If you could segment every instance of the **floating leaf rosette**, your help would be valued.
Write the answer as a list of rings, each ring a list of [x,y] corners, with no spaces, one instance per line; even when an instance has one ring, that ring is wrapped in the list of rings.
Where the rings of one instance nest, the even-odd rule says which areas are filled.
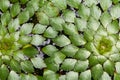
[[[120,32],[119,34],[120,28],[120,0],[0,0],[0,58],[0,80],[120,80]]]

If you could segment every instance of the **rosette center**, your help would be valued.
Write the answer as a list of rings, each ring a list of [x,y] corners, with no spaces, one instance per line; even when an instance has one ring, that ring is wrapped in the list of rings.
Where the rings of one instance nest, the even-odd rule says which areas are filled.
[[[112,41],[108,39],[104,38],[102,38],[99,42],[99,43],[97,47],[98,50],[100,54],[105,54],[105,53],[110,51],[112,47]]]

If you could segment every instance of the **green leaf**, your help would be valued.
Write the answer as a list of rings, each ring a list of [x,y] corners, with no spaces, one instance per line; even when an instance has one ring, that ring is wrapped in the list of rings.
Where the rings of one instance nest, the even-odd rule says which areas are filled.
[[[4,12],[6,12],[10,5],[10,4],[9,0],[1,0],[0,3],[0,9]]]
[[[17,19],[13,19],[15,20],[11,20],[8,25],[8,29],[10,33],[14,32],[20,27],[19,22],[19,20]]]
[[[104,70],[109,74],[112,75],[114,74],[114,65],[111,61],[107,60],[103,65]]]
[[[6,33],[7,35],[7,31],[6,27],[4,27],[0,22],[0,34],[1,36],[5,36]]]
[[[45,0],[41,0],[40,2],[39,0],[39,6],[40,8],[43,7],[46,1]]]
[[[92,17],[90,17],[88,21],[87,27],[91,30],[95,31],[99,28],[100,24],[99,21],[98,21]]]
[[[58,34],[58,32],[54,29],[52,27],[48,27],[45,31],[43,35],[44,37],[51,38],[55,38]]]
[[[118,35],[115,35],[118,33],[111,35],[110,34],[108,39],[112,40],[111,41],[111,44],[116,45],[116,44],[118,40]],[[115,47],[116,49],[116,46],[112,46]],[[117,30],[117,29],[116,28],[116,30]]]
[[[97,56],[95,56],[91,55],[89,58],[89,62],[90,66],[89,64],[90,67],[94,66],[99,63]]]
[[[28,0],[20,0],[20,3],[23,4],[27,3]]]
[[[52,57],[53,58],[55,63],[57,64],[61,64],[64,60],[66,57],[62,52],[58,51],[57,53],[56,51]]]
[[[100,18],[100,20],[103,25],[103,27],[105,27],[106,28],[108,24],[112,21],[111,15],[106,11],[104,12],[103,12]]]
[[[120,62],[116,62],[115,64],[115,68],[117,73],[120,74]]]
[[[80,3],[82,0],[66,0],[68,5],[74,8],[78,8]]]
[[[14,3],[16,4],[13,4],[10,10],[10,13],[12,17],[13,17],[17,16],[20,12],[20,4],[18,3]]]
[[[74,70],[74,71],[78,72],[82,72],[86,70],[87,69],[89,65],[89,61],[87,59],[86,61],[82,61],[78,60],[75,65]]]
[[[22,24],[28,21],[29,19],[29,12],[28,11],[24,11],[20,13],[19,13],[18,17],[20,25],[21,24]]]
[[[84,3],[86,5],[89,7],[91,7],[94,3],[95,5],[98,4],[99,0],[85,0]]]
[[[58,75],[53,71],[49,70],[45,70],[43,74],[43,76],[44,80],[58,80]]]
[[[60,10],[68,8],[67,7],[67,5],[66,0],[60,0],[62,1],[58,0],[51,0],[51,1],[56,7],[60,9]]]
[[[23,45],[25,45],[29,43],[32,39],[32,37],[28,36],[20,36],[18,42]]]
[[[37,20],[38,20],[40,24],[45,25],[49,25],[49,19],[47,15],[45,13],[41,12],[37,12],[36,14]]]
[[[91,53],[87,50],[84,48],[80,48],[76,53],[74,56],[74,58],[82,60],[87,60],[87,59],[90,55]]]
[[[66,71],[68,71],[73,70],[75,65],[77,61],[76,59],[72,59],[69,58],[65,59],[61,66],[61,70],[62,69]]]
[[[20,72],[19,73],[21,72],[21,67],[18,65],[20,65],[16,60],[12,59],[10,62],[10,68],[16,72]]]
[[[67,22],[72,22],[70,23],[74,22],[75,14],[73,11],[69,10],[64,10],[63,15],[63,19]]]
[[[1,58],[0,61],[0,67],[3,63],[2,59]]]
[[[112,46],[111,51],[108,54],[119,53],[119,51],[116,46]],[[107,54],[107,53],[106,54]]]
[[[36,46],[41,45],[42,45],[45,39],[43,36],[39,35],[33,35],[32,38],[31,44]]]
[[[90,7],[91,12],[91,16],[95,18],[97,21],[99,19],[101,15],[101,11],[99,7],[95,5],[92,5],[91,9]]]
[[[62,47],[63,47],[71,43],[69,39],[70,38],[66,38],[68,37],[64,35],[61,35],[57,36],[57,37],[53,39],[53,41],[57,46]]]
[[[81,72],[80,77],[79,75],[79,80],[91,80],[91,71],[90,70],[86,70],[88,71]]]
[[[51,26],[57,31],[62,31],[63,29],[63,25],[61,25],[65,23],[65,22],[63,18],[59,17],[53,17],[55,18],[51,18],[50,21]]]
[[[84,39],[83,35],[78,34],[74,34],[74,35],[69,36],[70,39],[73,44],[77,46],[82,46],[82,45],[86,44],[86,40]]]
[[[64,48],[62,48],[61,52],[67,56],[69,57],[73,57],[75,54],[79,49],[79,48],[71,44],[69,45],[64,46]]]
[[[28,45],[29,46],[28,47],[23,48],[23,52],[26,56],[30,57],[34,57],[35,55],[39,53],[37,49],[35,47],[31,46]],[[26,45],[26,46],[27,46],[27,45]]]
[[[66,80],[78,80],[78,73],[73,71],[69,71],[71,72],[66,73]]]
[[[8,65],[10,62],[10,56],[8,55],[4,55],[1,57],[3,62]],[[9,51],[8,50],[8,52],[9,52]]]
[[[109,77],[108,73],[104,72],[100,79],[101,80],[112,80],[110,76]]]
[[[120,60],[120,55],[118,54],[113,54],[109,56],[109,59],[114,62],[116,62]]]
[[[100,4],[102,8],[104,11],[108,10],[108,8],[112,5],[112,1],[110,0],[100,0]]]
[[[29,2],[28,0],[27,7],[31,6],[35,9],[33,10],[36,11],[39,9],[39,0],[30,0]],[[24,0],[24,1],[25,1],[26,0]]]
[[[29,17],[32,17],[34,15],[35,11],[33,7],[34,6],[29,6],[25,8],[26,9],[24,10],[29,12]]]
[[[75,26],[77,27],[78,31],[84,31],[87,27],[87,21],[85,19],[75,18]]]
[[[24,61],[20,63],[21,67],[24,72],[30,73],[34,72],[33,64],[29,61]]]
[[[114,20],[120,17],[119,12],[120,14],[120,4],[118,2],[118,4],[113,6],[110,10],[110,13],[112,17],[113,20],[114,18]]]
[[[47,66],[45,65],[47,64],[45,64],[43,59],[40,57],[35,57],[37,58],[32,58],[31,61],[34,67],[36,68],[40,68],[41,69]]]
[[[93,43],[94,42],[88,42],[85,46],[85,48],[92,52],[94,52],[94,54],[99,55],[99,53],[96,47]]]
[[[24,24],[23,24],[20,30],[20,34],[22,35],[29,34],[32,32],[33,24],[34,23],[26,23]]]
[[[9,12],[7,10],[6,12],[2,14],[0,20],[1,18],[1,22],[3,26],[7,26],[10,21],[11,17]]]
[[[114,76],[114,80],[119,80],[120,78],[120,74],[115,73]]]
[[[115,4],[119,3],[120,0],[113,0],[111,1]]]
[[[103,55],[98,55],[100,56],[97,56],[98,61],[102,64],[108,59]]]
[[[28,75],[24,74],[21,73],[20,76],[20,80],[28,80]]]
[[[12,71],[10,71],[8,78],[8,80],[19,80],[19,76],[16,72]]]
[[[12,45],[11,49],[15,51],[19,50],[22,46],[22,45],[17,42],[16,42]],[[16,36],[16,38],[17,38],[17,37]]]
[[[18,2],[18,0],[10,0],[11,4],[12,3]]]
[[[59,78],[59,80],[66,80],[66,75],[60,75]]]
[[[45,4],[47,5],[45,6],[43,11],[44,11],[47,16],[52,17],[56,17],[59,13],[59,9],[52,4],[54,3],[47,3],[49,4]]]
[[[103,27],[101,24],[97,30],[96,34],[94,35],[94,37],[96,41],[99,41],[99,38],[101,38],[102,36],[107,36],[108,34],[107,31],[105,27]],[[98,38],[98,37],[100,37]]]
[[[109,34],[114,34],[118,33],[119,29],[119,24],[117,20],[114,20],[114,21],[110,23],[107,27],[107,30]]]
[[[37,80],[43,80],[43,77],[41,76],[37,76]]]
[[[19,40],[19,36],[20,32],[14,32],[10,34],[11,42],[13,40],[14,41],[18,41]]]
[[[70,23],[71,24],[65,24],[63,25],[63,29],[65,33],[65,34],[70,35],[74,35],[78,34],[77,28],[74,24]]]
[[[86,6],[82,4],[81,3],[78,11],[79,16],[83,19],[88,20],[88,19],[90,15],[90,9]]]
[[[38,80],[36,76],[32,74],[28,74],[28,80]]]
[[[32,31],[32,33],[39,34],[45,33],[43,32],[45,31],[47,26],[39,24],[38,22],[34,27]]]
[[[118,40],[116,44],[116,46],[120,51],[120,40]]]
[[[55,61],[54,58],[55,57],[50,57],[48,58],[45,59],[46,66],[47,64],[47,69],[51,70],[55,72],[57,72],[59,69],[59,64],[57,64],[53,61]]]
[[[88,41],[92,41],[93,39],[93,35],[96,33],[94,31],[87,28],[86,30],[85,28],[84,34],[84,38]]]
[[[6,65],[3,64],[0,68],[0,79],[2,80],[6,80],[9,74],[9,71]]]
[[[13,59],[17,60],[18,62],[22,60],[25,60],[25,58],[22,51],[20,50],[16,51],[15,51],[13,55]]]
[[[99,64],[95,65],[93,68],[92,66],[91,73],[94,80],[99,80],[99,79],[102,75],[103,74],[103,70],[102,65]]]
[[[49,56],[51,56],[56,52],[59,50],[54,46],[52,45],[46,45],[46,46],[42,48],[42,51]]]
[[[27,76],[26,74],[20,74],[20,80],[39,80],[39,79],[37,79],[37,77],[34,75],[33,74],[28,74]],[[40,79],[41,80],[41,79]]]

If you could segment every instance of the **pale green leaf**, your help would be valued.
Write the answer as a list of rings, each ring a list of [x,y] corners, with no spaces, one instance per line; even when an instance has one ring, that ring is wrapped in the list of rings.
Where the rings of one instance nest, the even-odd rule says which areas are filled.
[[[31,44],[36,45],[34,46],[42,45],[45,39],[43,36],[39,35],[35,35],[31,37],[33,38],[32,39]]]
[[[68,71],[73,70],[75,65],[77,61],[76,59],[70,59],[68,58],[67,60],[66,58],[62,64],[61,69],[66,70],[64,71]]]
[[[63,13],[63,17],[66,22],[74,22],[75,14],[73,11],[69,10],[65,10]]]
[[[67,73],[66,76],[66,80],[78,80],[78,73],[73,71],[71,71]]]
[[[47,66],[45,65],[47,64],[45,64],[43,59],[40,57],[35,57],[37,58],[32,58],[31,61],[34,67],[36,68],[40,68],[41,69]]]
[[[61,52],[67,56],[69,57],[73,57],[75,54],[79,49],[79,48],[71,44],[69,45],[67,45],[61,49]]]
[[[100,79],[101,80],[112,80],[110,76],[109,77],[108,73],[104,72]]]
[[[32,32],[33,24],[31,23],[25,23],[27,24],[23,24],[21,27],[20,32],[21,35],[30,34]]]
[[[91,73],[94,80],[99,80],[99,79],[102,75],[103,74],[103,70],[102,65],[99,64],[95,65],[93,68],[92,66]]]
[[[86,70],[86,71],[80,73],[79,80],[91,80],[91,71],[90,70]]]
[[[88,50],[84,48],[80,48],[76,53],[74,56],[74,58],[82,60],[86,60],[90,55],[91,54]]]
[[[32,33],[39,34],[45,33],[43,32],[45,31],[47,26],[39,24],[38,22],[34,27],[32,31]]]
[[[113,75],[114,73],[114,65],[111,61],[107,60],[103,65],[104,70],[110,75]]]
[[[19,80],[19,75],[14,71],[10,71],[8,78],[8,80]]]
[[[62,47],[67,45],[71,43],[69,39],[70,38],[66,38],[68,37],[64,35],[61,35],[57,36],[57,37],[53,39],[53,41],[57,46]]]
[[[16,4],[13,4],[10,10],[10,13],[12,17],[13,17],[17,16],[20,12],[20,4],[18,3],[14,3]]]
[[[1,0],[0,3],[0,8],[3,12],[7,11],[8,7],[9,9],[10,4],[9,0]]]
[[[21,69],[25,72],[30,73],[34,72],[34,70],[32,62],[28,61],[24,61],[20,63]]]
[[[54,29],[52,27],[48,27],[45,31],[43,35],[44,37],[51,38],[55,38],[57,36],[58,32]]]
[[[118,4],[113,6],[110,10],[110,13],[112,17],[113,20],[114,18],[114,20],[120,17],[120,13],[119,15],[120,11],[120,4],[118,2]]]
[[[100,0],[100,4],[102,8],[104,11],[108,10],[108,8],[112,5],[112,1],[110,0]]]
[[[82,72],[86,70],[87,69],[89,65],[89,61],[87,59],[86,61],[82,61],[78,60],[75,65],[74,70],[74,71],[78,72]]]

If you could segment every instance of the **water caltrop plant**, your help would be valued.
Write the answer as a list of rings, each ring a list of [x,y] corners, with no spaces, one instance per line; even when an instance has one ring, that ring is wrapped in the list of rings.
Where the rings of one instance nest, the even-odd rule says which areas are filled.
[[[0,0],[0,80],[120,80],[120,0]]]

